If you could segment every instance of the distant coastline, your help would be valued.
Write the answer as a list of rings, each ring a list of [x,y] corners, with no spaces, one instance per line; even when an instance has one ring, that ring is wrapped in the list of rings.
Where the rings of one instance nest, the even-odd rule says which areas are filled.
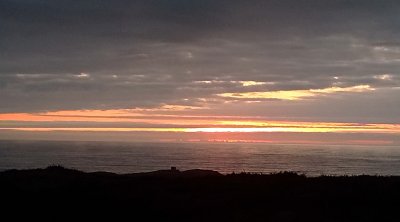
[[[247,172],[267,174],[282,171],[289,171],[303,173],[308,176],[331,175],[400,175],[400,151],[399,147],[384,146],[380,147],[370,146],[342,146],[262,144],[221,144],[179,143],[103,143],[99,142],[25,141],[0,141],[0,171],[11,169],[24,169],[41,168],[53,164],[59,164],[69,168],[81,170],[86,172],[105,171],[122,174],[155,171],[161,169],[167,169],[171,166],[177,166],[180,170],[197,169],[215,170],[224,174]]]

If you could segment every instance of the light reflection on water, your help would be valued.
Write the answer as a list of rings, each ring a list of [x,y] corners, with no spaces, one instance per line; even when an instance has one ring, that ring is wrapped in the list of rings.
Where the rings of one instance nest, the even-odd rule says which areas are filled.
[[[231,143],[227,144],[219,143],[210,144],[202,143],[146,143],[76,142],[0,141],[0,170],[11,169],[42,168],[52,164],[58,164],[71,168],[87,171],[107,171],[119,173],[145,172],[163,169],[167,169],[174,166],[182,170],[198,168],[216,170],[222,173],[241,172],[255,172],[266,173],[282,171],[295,171],[312,176],[324,174],[345,175],[357,175],[362,174],[377,175],[400,175],[400,147],[389,146],[303,145],[242,144]]]

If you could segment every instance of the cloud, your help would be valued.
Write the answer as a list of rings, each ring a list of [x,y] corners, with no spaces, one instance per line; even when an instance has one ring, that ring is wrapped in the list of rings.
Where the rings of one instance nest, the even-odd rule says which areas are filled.
[[[217,96],[246,100],[250,100],[250,101],[254,99],[259,100],[269,99],[286,100],[299,100],[327,94],[347,92],[360,92],[371,91],[376,90],[368,85],[357,85],[359,86],[345,87],[333,87],[321,89],[298,90],[280,91],[255,92],[235,93],[222,93]]]
[[[334,88],[346,89],[366,84],[378,91],[370,94],[370,101],[378,101],[382,89],[387,97],[395,105],[400,85],[400,42],[399,21],[400,3],[396,1],[316,1],[271,1],[224,1],[145,0],[141,1],[40,1],[0,1],[0,30],[0,112],[35,112],[47,110],[150,108],[175,105],[213,108],[234,101],[230,98],[221,99],[220,95],[226,93],[242,95],[254,92],[261,92],[276,96],[280,92],[307,92],[316,95],[315,90]],[[267,100],[253,107],[259,114],[263,111],[256,108],[261,105],[281,109],[287,105],[276,101]],[[363,97],[349,92],[342,92],[341,104],[351,106],[350,97]],[[293,103],[295,110],[325,109],[314,105]],[[371,105],[372,109],[370,117],[386,111],[381,107]],[[294,111],[281,112],[285,117]],[[390,116],[397,112],[392,110]]]

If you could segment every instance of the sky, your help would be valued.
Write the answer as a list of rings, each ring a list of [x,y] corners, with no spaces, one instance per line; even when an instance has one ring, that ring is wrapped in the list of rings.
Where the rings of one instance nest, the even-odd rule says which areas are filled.
[[[356,0],[171,0],[100,1],[0,0],[0,139],[89,140],[216,142],[236,142],[366,144],[400,145],[400,1]]]

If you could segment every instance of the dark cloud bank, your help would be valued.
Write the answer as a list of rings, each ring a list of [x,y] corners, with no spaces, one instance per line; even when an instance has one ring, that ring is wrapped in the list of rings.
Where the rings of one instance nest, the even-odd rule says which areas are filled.
[[[64,109],[100,109],[146,107],[156,107],[163,104],[210,106],[220,107],[216,93],[232,92],[292,90],[328,88],[333,86],[346,87],[368,84],[377,90],[367,95],[334,96],[305,102],[265,101],[249,110],[242,110],[244,114],[294,117],[321,116],[321,118],[354,117],[374,118],[380,121],[399,121],[400,53],[400,1],[332,1],[328,0],[308,1],[208,1],[160,0],[126,1],[79,1],[1,0],[0,5],[0,112],[29,112]],[[239,81],[253,81],[274,83],[258,86],[244,87]],[[333,103],[336,111],[332,112]]]

